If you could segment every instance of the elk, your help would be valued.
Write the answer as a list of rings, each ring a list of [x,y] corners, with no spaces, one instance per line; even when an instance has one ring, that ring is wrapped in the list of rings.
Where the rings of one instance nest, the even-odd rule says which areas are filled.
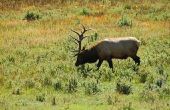
[[[71,36],[74,40],[77,45],[78,43],[78,50],[75,50],[73,51],[78,53],[74,56],[77,56],[77,60],[75,64],[75,66],[84,65],[82,64],[89,63],[93,63],[97,61],[98,59],[97,69],[98,71],[100,67],[104,60],[108,62],[110,68],[113,70],[112,58],[113,59],[126,59],[129,57],[131,57],[137,65],[140,65],[140,57],[137,56],[137,52],[140,45],[140,41],[138,40],[134,37],[126,37],[114,38],[110,38],[102,40],[99,42],[94,46],[88,49],[83,48],[82,50],[81,45],[82,40],[86,38],[88,36],[84,36],[85,32],[86,32],[92,29],[86,29],[82,24],[83,30],[81,33],[79,33],[74,30],[70,30],[73,32],[77,34],[78,35],[78,39],[75,38]]]

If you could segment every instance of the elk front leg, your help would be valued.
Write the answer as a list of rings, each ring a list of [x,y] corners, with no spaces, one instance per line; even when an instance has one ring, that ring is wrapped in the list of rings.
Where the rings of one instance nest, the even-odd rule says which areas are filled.
[[[113,66],[112,59],[111,59],[107,60],[107,61],[109,65],[109,66],[112,70],[113,72]]]
[[[140,66],[140,58],[141,57],[136,56],[132,57],[132,58],[138,66],[139,64]]]
[[[99,59],[99,61],[97,65],[97,69],[98,71],[100,67],[103,62],[104,61]]]

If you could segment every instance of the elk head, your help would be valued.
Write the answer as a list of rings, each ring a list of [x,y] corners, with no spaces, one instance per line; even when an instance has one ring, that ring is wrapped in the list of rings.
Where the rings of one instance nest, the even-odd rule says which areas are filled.
[[[74,41],[74,44],[75,42],[78,46],[78,50],[74,50],[72,51],[77,53],[73,56],[77,56],[77,60],[75,64],[75,66],[80,66],[78,65],[84,64],[83,56],[84,54],[82,53],[86,52],[85,47],[83,47],[83,50],[81,46],[82,46],[82,41],[87,37],[89,36],[84,36],[85,32],[89,31],[90,30],[92,29],[86,29],[84,25],[82,25],[83,29],[84,30],[80,32],[82,33],[80,33],[76,31],[71,29],[71,31],[77,34],[78,36],[78,38],[74,38],[74,37],[70,35],[71,37]]]

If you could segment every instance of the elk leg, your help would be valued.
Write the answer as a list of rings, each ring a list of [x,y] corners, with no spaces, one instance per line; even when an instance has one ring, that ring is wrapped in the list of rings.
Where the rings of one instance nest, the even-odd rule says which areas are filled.
[[[140,58],[141,57],[136,56],[132,57],[132,58],[138,66],[139,64],[140,66]]]
[[[107,60],[107,61],[109,65],[109,66],[112,70],[113,72],[113,66],[112,59],[111,59]]]
[[[99,59],[99,61],[97,65],[97,69],[98,71],[100,67],[103,62],[104,61]]]

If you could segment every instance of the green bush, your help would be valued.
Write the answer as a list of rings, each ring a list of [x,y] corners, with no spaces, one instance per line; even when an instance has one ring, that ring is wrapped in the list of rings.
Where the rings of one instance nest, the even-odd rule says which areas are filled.
[[[107,99],[107,101],[108,105],[112,105],[113,103],[112,97],[110,95]]]
[[[127,82],[122,82],[118,81],[116,85],[116,91],[119,93],[128,95],[128,94],[132,93],[132,86],[131,85],[126,83]]]
[[[25,20],[29,21],[38,20],[40,19],[40,15],[36,13],[32,12],[30,12],[28,11],[25,16],[24,19]]]
[[[45,94],[40,94],[36,96],[36,100],[42,102],[46,101],[45,100]]]
[[[132,107],[132,103],[130,101],[128,105],[124,105],[122,110],[136,110]]]
[[[164,80],[163,79],[159,79],[156,81],[156,85],[161,88],[164,82]]]
[[[77,87],[78,83],[76,79],[75,78],[71,78],[68,82],[68,84],[66,84],[66,91],[69,93],[76,92],[77,91]]]
[[[122,16],[121,19],[118,20],[118,26],[123,27],[124,26],[128,26],[132,27],[132,20],[131,20],[128,18],[124,16]]]
[[[131,6],[129,4],[125,4],[124,7],[124,9],[131,9]]]
[[[99,33],[95,33],[89,37],[88,38],[88,43],[93,42],[97,40],[98,40],[99,35],[97,34]]]
[[[35,81],[31,79],[27,79],[25,82],[24,86],[27,88],[33,88],[35,85]]]
[[[92,69],[88,66],[83,65],[81,66],[76,70],[81,74],[82,77],[87,78],[87,77],[89,74],[89,73]]]
[[[140,74],[140,81],[141,83],[145,83],[147,79],[148,74],[144,73],[142,74]]]
[[[12,94],[16,95],[20,95],[21,93],[21,89],[19,88],[15,88],[12,93]]]
[[[88,95],[92,95],[98,93],[100,90],[97,84],[98,83],[92,82],[90,84],[89,82],[86,86],[85,84],[85,94]]]
[[[61,90],[62,89],[62,85],[61,81],[57,81],[52,85],[54,85],[54,89],[57,90]]]
[[[150,68],[139,68],[139,71],[138,69],[137,73],[139,76],[139,82],[144,83],[148,80],[150,80],[151,74],[150,76],[151,72]],[[152,81],[151,80],[151,82],[152,82]]]
[[[140,93],[140,98],[145,101],[150,102],[150,101],[153,102],[157,99],[158,99],[158,93],[155,91],[147,90],[145,90]]]
[[[170,96],[170,86],[169,85],[165,85],[167,86],[162,87],[160,93],[160,97],[162,98],[166,98]]]
[[[43,80],[43,84],[44,86],[48,86],[52,85],[52,81],[50,77],[51,76],[45,76]]]
[[[99,75],[103,74],[102,75],[103,77],[101,78],[105,81],[111,81],[114,75],[113,75],[112,71],[107,71],[107,69],[104,73],[100,73]]]
[[[56,98],[54,96],[52,99],[52,105],[56,105]]]
[[[85,15],[86,16],[90,15],[90,10],[86,8],[83,8],[81,12],[80,11],[80,15]]]

